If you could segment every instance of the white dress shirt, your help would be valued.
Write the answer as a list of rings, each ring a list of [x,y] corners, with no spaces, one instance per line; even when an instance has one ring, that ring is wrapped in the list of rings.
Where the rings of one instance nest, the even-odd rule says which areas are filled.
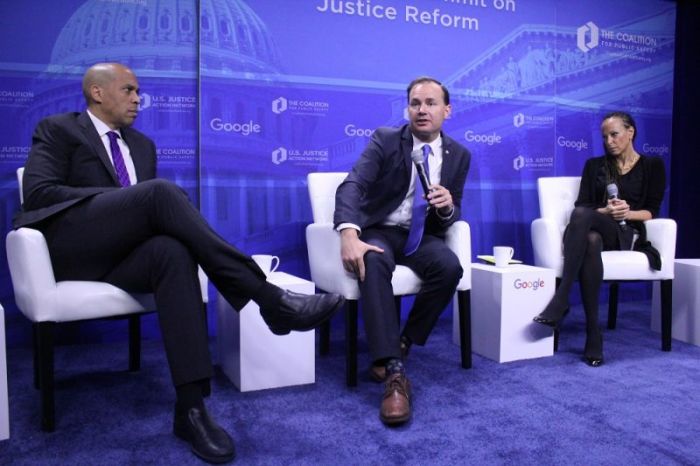
[[[106,136],[108,132],[113,131],[120,135],[117,141],[120,148],[129,177],[132,186],[137,183],[137,178],[133,161],[128,145],[125,142],[121,134],[120,130],[113,130],[105,123],[88,110],[86,111],[96,129],[109,156],[113,166],[114,166],[110,144],[109,136]]]
[[[412,163],[411,178],[408,190],[404,199],[397,209],[390,213],[382,223],[383,225],[392,226],[397,226],[408,229],[410,228],[415,189],[421,184],[417,180],[417,170],[414,163]],[[428,144],[431,148],[431,152],[428,158],[429,180],[431,184],[440,184],[441,178],[441,170],[443,158],[442,143],[442,137],[438,136],[435,140]],[[341,231],[346,228],[351,228],[361,231],[360,227],[352,223],[342,223],[337,227],[337,231]],[[413,151],[421,149],[426,143],[421,141],[412,134],[413,142]]]

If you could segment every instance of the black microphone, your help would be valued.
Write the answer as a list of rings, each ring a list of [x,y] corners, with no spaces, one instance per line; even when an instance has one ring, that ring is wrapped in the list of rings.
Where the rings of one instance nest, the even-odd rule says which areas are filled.
[[[411,152],[411,157],[416,167],[420,182],[424,191],[426,195],[430,192],[429,186],[430,186],[429,176],[425,170],[424,157],[421,149],[417,149]]]
[[[619,192],[618,189],[617,185],[615,183],[611,183],[606,186],[607,196],[608,194],[608,199],[618,199]],[[620,225],[624,227],[626,223],[624,219],[623,219],[619,221],[619,225]]]

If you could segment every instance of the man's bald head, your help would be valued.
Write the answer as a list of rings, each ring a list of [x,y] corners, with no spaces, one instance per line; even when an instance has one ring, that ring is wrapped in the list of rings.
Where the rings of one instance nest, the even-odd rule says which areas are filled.
[[[123,65],[118,63],[97,63],[89,68],[85,73],[83,78],[82,87],[83,94],[89,107],[93,101],[91,94],[91,89],[94,84],[102,88],[115,79],[117,70],[125,70],[131,73],[129,69]]]
[[[82,89],[88,108],[94,115],[114,129],[130,125],[136,117],[140,100],[138,93],[139,89],[138,82],[133,72],[127,67],[119,63],[99,63],[90,67],[86,72],[83,78]]]

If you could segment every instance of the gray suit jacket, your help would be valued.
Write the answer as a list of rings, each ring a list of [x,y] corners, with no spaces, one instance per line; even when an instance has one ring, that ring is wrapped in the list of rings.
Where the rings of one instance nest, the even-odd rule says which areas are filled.
[[[73,112],[47,117],[38,124],[33,135],[31,148],[25,168],[23,183],[24,203],[21,210],[14,218],[14,228],[28,226],[49,218],[66,209],[90,197],[108,190],[119,189],[119,181],[110,158],[87,112]],[[139,182],[156,177],[156,151],[153,141],[138,131],[129,127],[121,129],[122,137],[129,147]]]
[[[346,222],[355,224],[364,229],[380,223],[401,204],[405,197],[411,180],[412,166],[411,154],[413,146],[413,140],[408,124],[400,128],[378,128],[373,134],[369,144],[347,177],[337,189],[334,222],[335,226]],[[446,228],[461,218],[461,204],[463,189],[470,164],[471,155],[467,149],[443,133],[443,159],[440,184],[449,190],[452,196],[455,210],[453,215],[448,219],[441,219],[432,208],[427,218],[425,228],[426,233],[442,236]]]

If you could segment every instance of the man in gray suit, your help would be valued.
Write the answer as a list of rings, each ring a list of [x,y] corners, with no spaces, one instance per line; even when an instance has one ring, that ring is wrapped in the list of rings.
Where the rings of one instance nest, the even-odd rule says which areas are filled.
[[[373,134],[369,144],[347,177],[337,190],[334,223],[341,236],[341,253],[345,269],[357,276],[363,302],[363,315],[369,347],[373,362],[370,372],[373,379],[386,382],[380,410],[380,419],[390,425],[403,423],[411,417],[411,385],[405,374],[403,361],[412,344],[424,345],[440,314],[451,300],[463,272],[458,259],[443,241],[446,229],[461,217],[461,198],[471,158],[469,151],[441,131],[443,122],[451,112],[448,90],[438,81],[429,77],[420,77],[411,82],[407,89],[409,124],[399,128],[379,128]],[[392,274],[396,264],[408,265],[423,281],[423,286],[416,297],[404,329],[400,332],[391,283]],[[426,166],[430,185],[425,197],[417,173],[417,166]]]
[[[233,442],[228,433],[209,417],[203,402],[212,373],[206,324],[203,318],[197,268],[198,263],[212,282],[232,306],[239,310],[251,299],[259,304],[262,316],[272,331],[279,334],[312,329],[328,319],[343,303],[343,297],[334,294],[305,296],[285,291],[267,282],[264,274],[250,257],[230,245],[211,228],[179,187],[168,181],[156,178],[156,149],[151,140],[130,126],[137,116],[140,99],[137,78],[130,69],[118,63],[99,63],[88,69],[83,78],[83,91],[87,104],[86,112],[55,115],[41,121],[35,131],[24,174],[24,204],[14,223],[15,227],[29,226],[41,230],[46,238],[57,280],[95,280],[107,282],[130,292],[154,292],[167,357],[176,394],[173,433],[191,444],[193,452],[208,462],[230,461],[236,455]]]

